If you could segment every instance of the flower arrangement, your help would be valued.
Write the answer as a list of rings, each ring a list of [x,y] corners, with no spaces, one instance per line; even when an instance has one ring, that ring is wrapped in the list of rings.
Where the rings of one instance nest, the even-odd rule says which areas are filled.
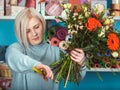
[[[69,52],[75,48],[79,48],[83,49],[86,55],[86,65],[88,69],[93,68],[91,67],[98,68],[120,68],[120,32],[115,31],[113,28],[114,19],[112,18],[115,16],[111,16],[106,14],[107,10],[103,10],[102,12],[98,12],[97,8],[92,9],[89,3],[83,3],[85,4],[74,6],[71,10],[71,5],[69,4],[64,4],[62,5],[64,10],[62,13],[61,17],[56,18],[58,19],[63,23],[65,24],[65,27],[54,27],[54,29],[48,31],[49,43],[54,46],[58,46],[66,51],[66,53],[61,52],[60,56],[61,56],[59,61],[53,63],[50,65],[54,73],[54,78],[55,82],[60,82],[58,81],[65,80],[64,87],[66,87],[68,81],[73,82],[79,84],[80,80],[81,80],[81,76],[79,72],[81,69],[81,67],[76,63],[72,61],[70,57]]]

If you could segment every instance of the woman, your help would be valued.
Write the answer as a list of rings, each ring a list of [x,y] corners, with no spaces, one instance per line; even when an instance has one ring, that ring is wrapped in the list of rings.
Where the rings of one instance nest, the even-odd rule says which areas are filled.
[[[11,90],[58,90],[58,84],[55,84],[52,80],[54,77],[49,65],[57,60],[59,60],[59,50],[61,50],[57,47],[51,46],[44,41],[43,42],[43,38],[45,27],[45,21],[43,18],[35,9],[31,8],[26,8],[20,12],[17,16],[15,22],[15,30],[18,41],[18,42],[15,43],[11,45],[7,48],[6,55],[6,59],[8,64],[12,71],[12,79]],[[86,68],[84,65],[85,57],[84,52],[80,49],[76,48],[76,49],[71,51],[71,59],[76,62],[82,67],[83,67],[80,73],[81,73],[82,78],[84,77],[86,72]],[[37,73],[36,73],[31,69],[34,67],[35,67],[38,69],[43,69],[46,74],[45,76],[41,76]]]

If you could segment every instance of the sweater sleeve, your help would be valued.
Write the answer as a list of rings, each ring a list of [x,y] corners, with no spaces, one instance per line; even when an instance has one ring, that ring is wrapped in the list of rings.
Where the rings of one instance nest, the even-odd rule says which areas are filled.
[[[22,47],[19,46],[21,45],[17,46],[9,46],[7,49],[5,56],[8,66],[14,71],[17,72],[21,73],[19,72],[24,72],[31,71],[33,66],[34,66],[39,63],[41,62],[36,61],[38,60],[33,59],[30,57],[24,54]]]
[[[86,70],[86,66],[82,67],[80,71],[81,76],[81,80],[82,79],[85,77],[87,69]]]

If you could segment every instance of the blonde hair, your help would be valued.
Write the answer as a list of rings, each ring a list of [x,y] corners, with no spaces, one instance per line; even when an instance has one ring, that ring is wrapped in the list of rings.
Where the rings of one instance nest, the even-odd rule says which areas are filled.
[[[15,33],[18,40],[20,44],[21,44],[25,47],[28,47],[29,46],[29,42],[28,42],[26,33],[27,25],[28,22],[30,18],[35,17],[39,19],[40,19],[40,20],[42,23],[43,29],[45,30],[46,23],[44,19],[40,14],[41,13],[37,12],[34,8],[27,8],[23,9],[16,17],[15,22]]]

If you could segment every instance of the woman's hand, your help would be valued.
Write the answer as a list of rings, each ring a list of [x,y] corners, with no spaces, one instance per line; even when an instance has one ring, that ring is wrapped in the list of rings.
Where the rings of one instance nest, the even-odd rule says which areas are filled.
[[[37,69],[41,69],[43,73],[42,76],[45,81],[48,81],[48,79],[53,79],[54,76],[52,70],[50,69],[51,68],[46,65],[42,64],[38,64],[35,66]]]
[[[82,49],[76,48],[70,52],[70,56],[72,60],[76,62],[82,67],[85,65],[85,54]]]

